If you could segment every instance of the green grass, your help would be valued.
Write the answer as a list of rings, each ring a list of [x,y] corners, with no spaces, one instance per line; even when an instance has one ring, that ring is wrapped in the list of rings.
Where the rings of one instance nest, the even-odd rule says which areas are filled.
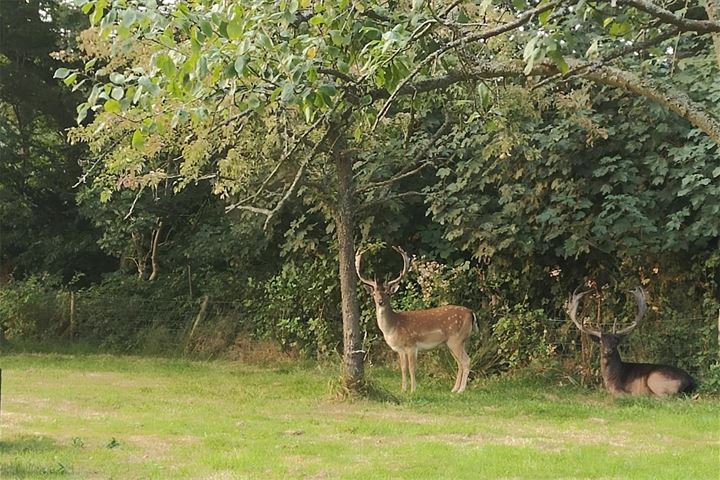
[[[222,362],[200,362],[132,357],[13,354],[0,356],[3,377],[0,454],[0,479],[48,478],[113,479],[358,478],[528,478],[532,479],[581,478],[717,479],[720,471],[720,400],[716,398],[614,399],[603,393],[560,384],[557,380],[534,376],[476,380],[462,396],[449,393],[453,380],[419,377],[419,391],[413,395],[399,393],[399,373],[393,369],[371,369],[368,373],[376,385],[395,401],[362,400],[340,401],[332,394],[338,374],[333,368],[304,363],[259,366]]]

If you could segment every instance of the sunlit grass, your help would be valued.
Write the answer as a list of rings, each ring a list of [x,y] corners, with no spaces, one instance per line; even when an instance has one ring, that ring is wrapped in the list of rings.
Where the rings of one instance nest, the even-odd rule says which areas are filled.
[[[474,381],[464,395],[451,395],[452,380],[421,377],[419,391],[412,395],[399,392],[399,372],[384,368],[369,369],[369,376],[386,401],[372,400],[339,401],[336,390],[338,371],[308,363],[259,365],[125,357],[14,354],[0,357],[3,372],[0,459],[0,478],[323,478],[670,478],[717,479],[720,468],[720,399],[613,399],[602,392],[560,385],[555,381],[530,375]]]

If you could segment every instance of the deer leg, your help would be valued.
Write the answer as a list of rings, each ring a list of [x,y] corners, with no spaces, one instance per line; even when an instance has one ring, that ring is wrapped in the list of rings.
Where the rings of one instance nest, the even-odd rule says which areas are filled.
[[[415,375],[417,356],[417,349],[412,349],[407,352],[408,367],[410,376],[411,386],[411,392],[414,392],[416,389],[416,382]]]
[[[450,352],[455,360],[458,366],[458,371],[456,376],[456,380],[454,386],[452,390],[453,393],[457,392],[458,389],[461,383],[462,375],[462,369],[460,360],[457,355],[454,349],[449,347],[451,346],[449,345],[448,344],[448,348]]]
[[[464,391],[466,387],[470,368],[470,359],[464,347],[464,341],[459,342],[448,342],[448,346],[458,364],[458,373],[455,387],[453,390],[454,393],[459,393]]]
[[[400,362],[401,374],[401,378],[402,392],[406,391],[407,387],[406,379],[407,365],[407,357],[405,351],[398,352]]]

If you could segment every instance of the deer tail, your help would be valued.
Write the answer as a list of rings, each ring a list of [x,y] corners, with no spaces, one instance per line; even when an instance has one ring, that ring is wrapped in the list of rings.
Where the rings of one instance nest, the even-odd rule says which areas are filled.
[[[475,312],[472,312],[472,331],[477,333],[479,330],[478,318]]]

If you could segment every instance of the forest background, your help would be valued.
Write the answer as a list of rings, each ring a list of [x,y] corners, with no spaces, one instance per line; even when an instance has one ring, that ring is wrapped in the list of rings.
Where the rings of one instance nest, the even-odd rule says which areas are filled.
[[[362,385],[364,364],[391,358],[376,325],[372,301],[356,285],[353,260],[356,249],[370,247],[369,275],[396,275],[402,261],[387,247],[398,244],[417,258],[394,303],[398,309],[423,308],[448,303],[467,305],[478,313],[482,327],[469,346],[475,375],[497,374],[532,364],[561,369],[580,381],[596,379],[597,351],[566,319],[563,305],[569,293],[582,284],[598,293],[583,312],[595,323],[629,322],[634,309],[625,292],[639,284],[649,292],[650,312],[627,344],[627,357],[677,364],[699,377],[707,390],[719,390],[718,333],[720,294],[720,28],[716,2],[577,1],[385,2],[371,1],[179,2],[6,0],[0,3],[0,335],[4,346],[80,344],[104,351],[234,358],[264,347],[289,355],[342,361],[344,384],[351,389]],[[439,376],[452,362],[446,355],[431,356]]]

